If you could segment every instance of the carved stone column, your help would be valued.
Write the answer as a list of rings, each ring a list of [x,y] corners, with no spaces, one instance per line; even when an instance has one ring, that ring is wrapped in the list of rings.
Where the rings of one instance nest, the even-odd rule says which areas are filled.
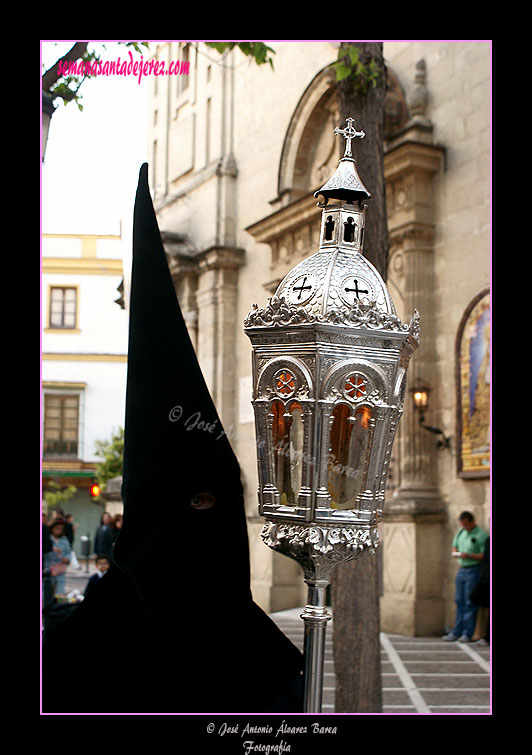
[[[238,271],[244,260],[244,250],[233,246],[216,245],[199,252],[183,234],[163,231],[161,235],[167,256],[169,267],[185,321],[206,381],[226,431],[229,435],[236,422],[235,412],[238,405],[234,328],[237,299]]]
[[[162,231],[161,233],[170,271],[183,316],[194,348],[197,348],[197,322],[198,318],[196,296],[198,272],[196,254],[192,244],[185,235],[167,231]]]
[[[197,338],[197,354],[205,378],[225,429],[228,434],[236,427],[236,409],[238,405],[234,327],[237,299],[238,271],[244,260],[244,250],[233,247],[214,247],[203,252],[198,262],[198,285],[196,296],[198,317]]]
[[[407,392],[399,436],[399,485],[391,501],[386,502],[383,530],[384,583],[381,607],[383,631],[392,631],[412,635],[434,634],[443,630],[444,618],[443,583],[444,557],[443,553],[445,509],[438,489],[437,476],[437,446],[434,436],[421,426],[418,413],[414,411],[412,394]],[[432,387],[431,398],[436,396],[436,336],[434,298],[434,183],[443,166],[444,148],[433,144],[431,124],[425,114],[427,98],[424,86],[425,64],[421,60],[417,67],[416,85],[409,100],[411,117],[404,129],[387,146],[385,157],[385,175],[390,246],[389,280],[391,289],[400,291],[404,313],[417,308],[420,314],[421,343],[412,360],[408,382],[411,386],[418,378]]]

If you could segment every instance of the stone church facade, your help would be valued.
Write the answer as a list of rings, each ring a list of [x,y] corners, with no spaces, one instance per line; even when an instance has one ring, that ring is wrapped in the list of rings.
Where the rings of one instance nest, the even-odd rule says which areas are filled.
[[[383,42],[388,76],[386,115],[385,172],[389,238],[388,286],[402,320],[416,308],[421,318],[421,342],[409,369],[409,385],[390,472],[381,538],[381,622],[383,630],[411,635],[437,634],[454,621],[453,586],[456,567],[449,554],[459,512],[469,509],[487,531],[490,524],[490,359],[489,350],[490,220],[490,147],[491,47],[489,41]],[[221,56],[201,43],[166,42],[156,45],[155,57],[166,62],[189,60],[189,75],[150,77],[149,134],[150,185],[176,291],[207,382],[242,469],[252,561],[252,588],[256,600],[269,612],[304,604],[306,593],[299,565],[265,547],[260,537],[263,521],[258,517],[255,431],[250,401],[252,388],[250,344],[241,324],[254,303],[264,306],[288,270],[318,249],[321,214],[313,194],[335,171],[343,144],[332,134],[339,121],[335,82],[328,66],[337,58],[337,42],[272,42],[275,68],[254,65],[237,50]],[[416,406],[414,387],[429,399],[426,408]],[[355,127],[364,129],[354,112]]]

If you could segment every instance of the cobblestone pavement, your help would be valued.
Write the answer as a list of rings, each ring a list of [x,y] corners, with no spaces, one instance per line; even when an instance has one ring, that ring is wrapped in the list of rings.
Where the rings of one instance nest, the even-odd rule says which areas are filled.
[[[446,642],[437,637],[411,637],[381,633],[381,652],[383,692],[383,714],[439,714],[487,714],[491,713],[490,700],[490,647],[456,642]],[[322,713],[335,713],[335,679],[333,655],[333,619],[327,624]],[[301,617],[302,607],[270,614],[282,631],[303,651],[304,625]],[[67,592],[77,588],[82,594],[88,578],[96,569],[91,563],[87,573],[84,561],[80,571],[68,570],[66,582]]]
[[[381,633],[381,646],[383,714],[436,714],[440,713],[465,714],[490,714],[490,647],[472,643],[446,642],[434,637],[407,637],[399,635]],[[325,656],[322,713],[335,713],[335,679],[333,655],[333,619],[327,624]],[[304,627],[301,608],[271,614],[272,618],[282,630],[299,648],[303,650]]]

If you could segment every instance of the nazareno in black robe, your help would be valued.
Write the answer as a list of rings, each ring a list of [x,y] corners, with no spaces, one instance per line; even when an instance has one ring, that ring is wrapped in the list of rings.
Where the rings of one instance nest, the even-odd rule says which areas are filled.
[[[127,381],[123,480],[124,524],[115,546],[112,567],[67,619],[45,630],[42,660],[43,713],[238,713],[300,712],[302,708],[302,655],[253,600],[250,588],[248,538],[239,466],[207,388],[176,297],[148,188],[148,165],[142,165],[135,203]],[[74,689],[60,660],[76,661],[78,679]]]

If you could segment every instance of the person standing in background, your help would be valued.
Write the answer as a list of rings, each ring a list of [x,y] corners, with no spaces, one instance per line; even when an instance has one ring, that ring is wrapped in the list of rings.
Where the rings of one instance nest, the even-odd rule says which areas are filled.
[[[479,578],[469,598],[478,606],[486,609],[486,614],[484,618],[484,623],[482,627],[482,637],[475,643],[480,646],[488,646],[490,643],[490,615],[489,611],[490,607],[490,538],[488,537],[485,544],[484,553],[484,557],[480,564],[480,570]]]
[[[112,533],[113,547],[120,533],[122,526],[123,517],[120,513],[114,516],[112,529]]]
[[[97,554],[95,561],[97,569],[97,572],[91,576],[87,583],[84,593],[84,598],[90,592],[99,581],[107,572],[111,565],[109,560],[106,556],[102,554]]]
[[[78,561],[77,556],[74,549],[74,544],[75,536],[78,525],[74,523],[72,514],[65,514],[66,525],[65,528],[65,534],[69,542],[71,550],[71,560],[70,564],[72,568],[78,570],[82,569]]]
[[[52,549],[45,554],[45,568],[49,570],[52,577],[53,595],[65,594],[65,572],[67,567],[70,562],[70,547],[68,539],[65,534],[65,523],[63,519],[57,517],[50,522],[49,528],[52,545]]]
[[[455,582],[455,594],[456,614],[454,628],[442,638],[447,641],[471,642],[475,628],[477,616],[478,606],[469,598],[481,575],[480,567],[484,557],[485,545],[489,535],[477,525],[473,515],[465,510],[459,517],[460,528],[453,539],[451,556],[458,560],[459,567]]]
[[[95,554],[101,554],[107,556],[110,560],[112,557],[113,535],[112,528],[112,518],[109,512],[104,512],[101,518],[101,522],[96,531],[94,542],[94,550]]]

